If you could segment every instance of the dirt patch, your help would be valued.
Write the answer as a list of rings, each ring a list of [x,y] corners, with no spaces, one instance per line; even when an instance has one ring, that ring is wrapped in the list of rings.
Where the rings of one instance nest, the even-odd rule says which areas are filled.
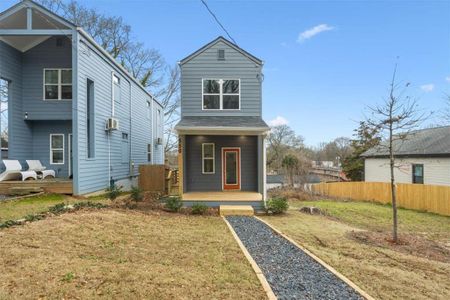
[[[388,248],[392,250],[427,259],[448,263],[450,263],[450,248],[438,242],[427,239],[416,235],[408,234],[401,234],[398,243],[394,243],[389,233],[385,232],[354,231],[353,231],[348,233],[349,238],[364,244],[384,248]]]

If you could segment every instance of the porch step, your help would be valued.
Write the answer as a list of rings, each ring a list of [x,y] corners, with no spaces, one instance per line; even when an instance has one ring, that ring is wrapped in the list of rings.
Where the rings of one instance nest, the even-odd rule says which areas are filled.
[[[248,205],[220,205],[219,211],[221,216],[230,216],[234,215],[247,216],[253,216],[254,214],[254,210],[252,206]]]

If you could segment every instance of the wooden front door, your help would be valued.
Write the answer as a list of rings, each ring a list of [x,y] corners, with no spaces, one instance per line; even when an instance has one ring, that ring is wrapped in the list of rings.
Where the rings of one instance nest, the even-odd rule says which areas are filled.
[[[222,148],[222,172],[223,190],[240,190],[241,186],[240,171],[241,166],[240,155],[240,148]]]

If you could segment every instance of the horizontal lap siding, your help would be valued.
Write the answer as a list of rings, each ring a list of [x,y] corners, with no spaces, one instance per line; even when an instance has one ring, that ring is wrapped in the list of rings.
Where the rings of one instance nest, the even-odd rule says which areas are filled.
[[[135,175],[138,164],[147,164],[147,144],[151,144],[151,121],[147,119],[147,101],[151,101],[150,97],[139,87],[114,66],[87,41],[80,42],[78,65],[78,143],[77,148],[79,152],[79,190],[81,194],[105,189],[109,184],[109,148],[111,157],[111,175],[114,180],[118,180],[130,177],[130,162],[122,163],[122,133],[128,133],[128,151],[131,155],[130,159],[135,162]],[[95,116],[95,158],[87,158],[87,141],[86,92],[87,88],[86,84],[88,78],[94,82]],[[109,134],[105,131],[105,122],[111,115],[111,100],[112,96],[111,89],[111,75],[113,71],[120,77],[121,92],[120,103],[115,102],[115,116],[119,121],[120,129]],[[131,104],[131,116],[130,113],[130,100]],[[129,148],[131,144],[131,152]]]
[[[405,158],[403,159],[397,159],[396,162],[397,167],[394,170],[395,179],[399,183],[412,183],[412,164],[424,164],[424,184],[437,185],[445,185],[450,186],[450,158]],[[370,182],[389,182],[390,178],[389,159],[369,158],[365,160],[365,181]]]
[[[212,116],[216,115],[239,116],[261,116],[261,83],[257,76],[261,74],[261,67],[247,57],[222,42],[217,43],[181,66],[182,72],[181,88],[182,94],[182,106],[181,108],[182,116]],[[202,111],[202,78],[228,78],[232,79],[236,78],[241,80],[241,110],[237,111]],[[217,49],[225,49],[225,60],[220,62],[217,58]]]
[[[57,37],[52,37],[24,53],[23,56],[23,111],[28,113],[28,120],[72,120],[72,101],[68,100],[62,101],[43,101],[43,70],[46,68],[72,68],[72,59],[71,40],[66,37],[62,37],[64,43],[59,47],[56,46]]]
[[[241,147],[241,191],[258,191],[257,138],[256,136],[186,136],[186,143],[185,147],[186,153],[186,160],[185,181],[186,183],[185,192],[194,191],[222,191],[222,160],[221,155],[222,151],[222,147]],[[215,174],[202,174],[202,143],[215,143]]]
[[[72,133],[72,121],[32,121],[32,125],[33,155],[28,159],[33,159],[40,160],[43,165],[50,169],[55,170],[57,177],[69,177],[69,134]],[[64,134],[64,165],[54,165],[50,164],[50,134]]]
[[[29,123],[24,121],[24,116],[22,106],[22,54],[18,51],[1,41],[0,42],[0,77],[10,81],[9,100],[8,106],[9,112],[9,152],[8,154],[10,159],[17,159],[24,163],[26,159],[30,159],[32,152],[31,148],[32,142],[31,128]],[[1,169],[5,168],[2,164]]]

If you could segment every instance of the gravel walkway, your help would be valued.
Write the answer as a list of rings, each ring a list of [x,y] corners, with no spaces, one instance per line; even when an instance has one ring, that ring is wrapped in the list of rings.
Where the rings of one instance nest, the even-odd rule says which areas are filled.
[[[363,299],[360,295],[345,283],[314,260],[298,248],[276,233],[265,224],[252,217],[230,216],[226,218],[232,226],[243,243],[264,274],[278,299]]]

